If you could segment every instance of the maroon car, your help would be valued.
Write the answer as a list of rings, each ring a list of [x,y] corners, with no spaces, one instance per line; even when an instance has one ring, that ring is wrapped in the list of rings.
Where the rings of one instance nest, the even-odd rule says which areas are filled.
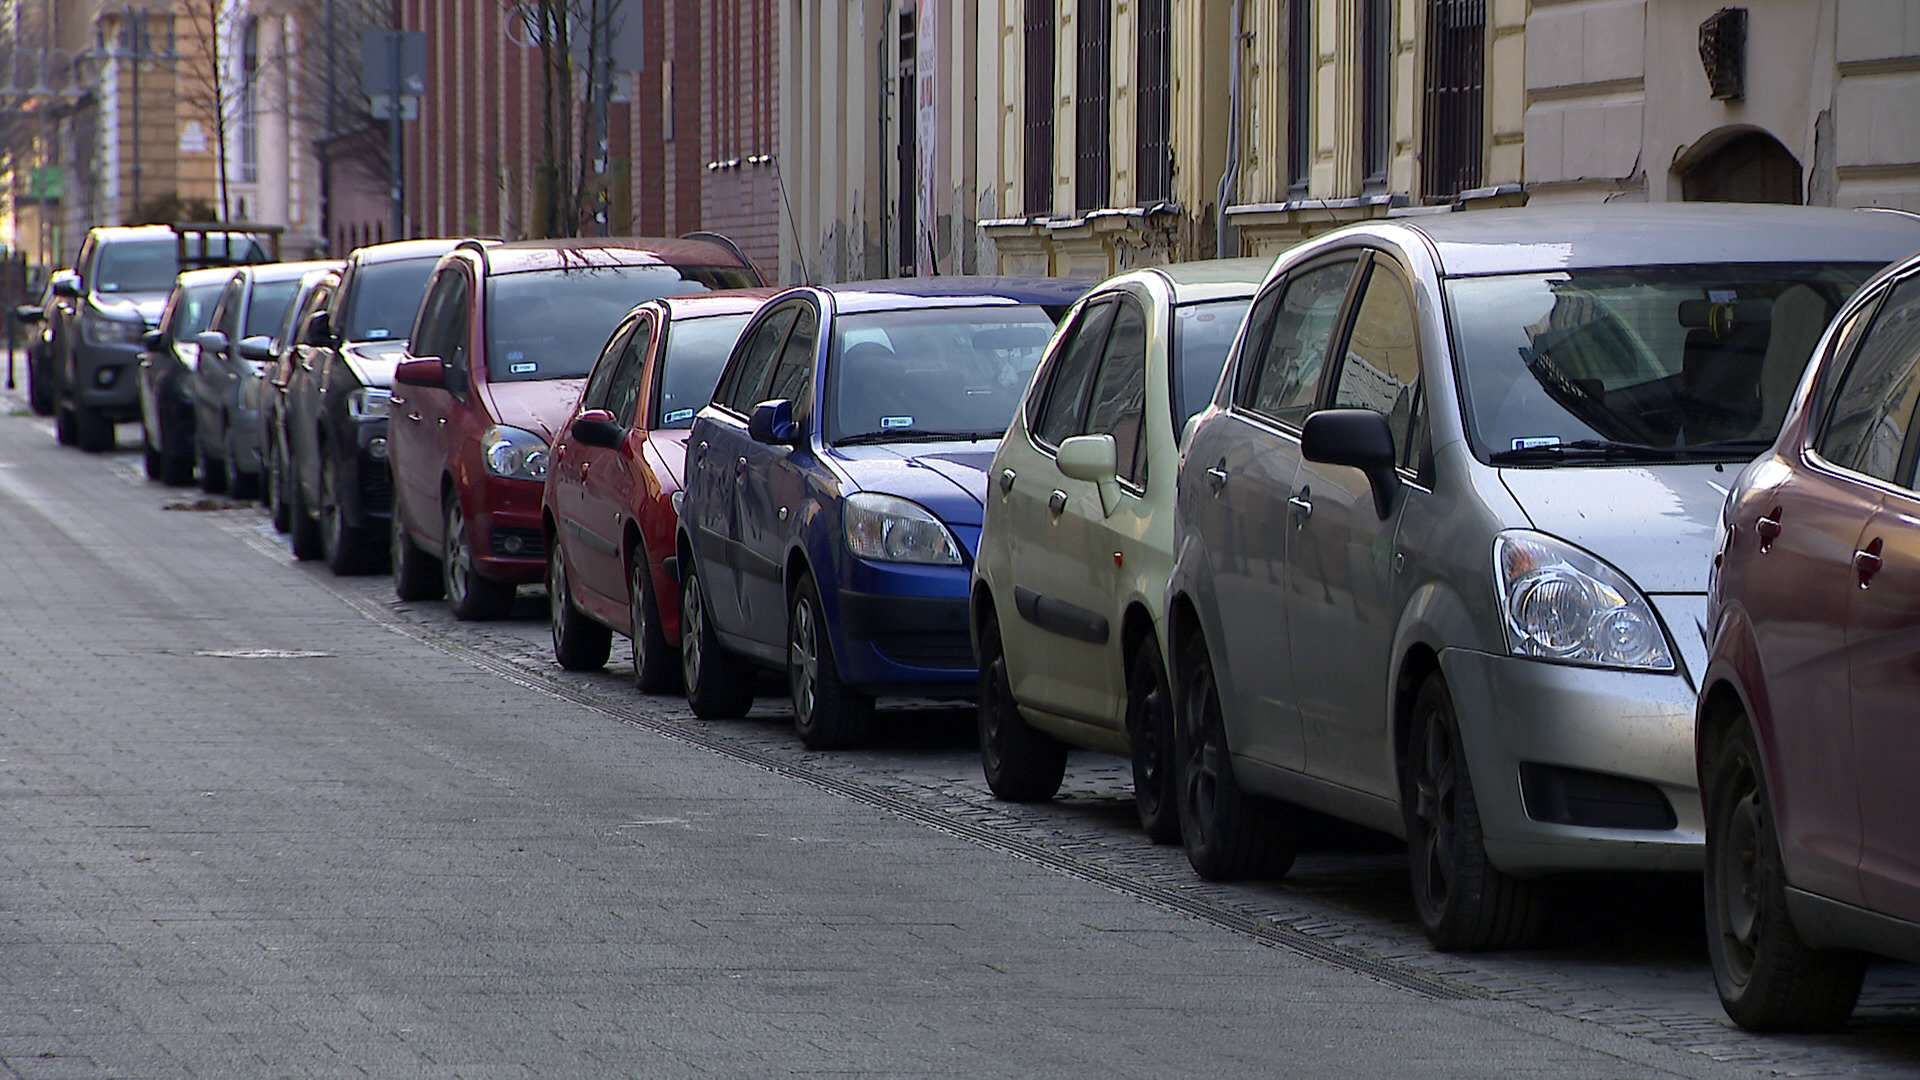
[[[609,333],[636,304],[658,297],[761,285],[758,271],[729,243],[703,239],[598,238],[495,244],[464,241],[437,264],[409,339],[408,356],[396,369],[389,409],[389,456],[394,478],[393,569],[396,593],[403,601],[447,596],[458,619],[485,619],[508,613],[518,585],[540,582],[547,568],[541,506],[551,440],[568,416]]]
[[[554,440],[542,508],[555,661],[568,670],[594,669],[607,663],[614,631],[630,637],[635,685],[646,693],[677,690],[679,663],[679,591],[666,566],[674,551],[677,515],[671,501],[682,485],[686,438],[696,412],[707,403],[735,342],[753,312],[774,289],[663,297],[639,306],[622,321],[600,354],[571,420]]]
[[[1920,439],[1920,257],[1870,281],[1829,326],[1775,445],[1739,474],[1724,509],[1707,614],[1712,648],[1697,711],[1698,763],[1705,807],[1707,924],[1713,971],[1723,1004],[1735,1022],[1752,1030],[1821,1030],[1843,1025],[1857,1002],[1868,953],[1920,961],[1920,787],[1912,777],[1920,755],[1920,482],[1915,472]]]

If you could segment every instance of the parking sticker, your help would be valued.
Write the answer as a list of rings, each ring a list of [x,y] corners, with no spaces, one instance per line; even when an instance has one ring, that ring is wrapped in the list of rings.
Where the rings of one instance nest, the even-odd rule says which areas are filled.
[[[890,417],[882,417],[880,422],[882,429],[912,428],[914,422],[912,416],[892,416]]]

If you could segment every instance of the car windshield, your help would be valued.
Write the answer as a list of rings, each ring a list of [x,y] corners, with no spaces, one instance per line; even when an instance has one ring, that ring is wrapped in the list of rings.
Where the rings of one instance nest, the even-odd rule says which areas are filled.
[[[257,283],[253,287],[243,330],[243,337],[271,336],[278,330],[299,290],[299,280]]]
[[[222,282],[186,288],[176,303],[173,336],[176,340],[191,340],[196,335],[210,328],[213,311],[225,286]]]
[[[1212,399],[1226,360],[1250,303],[1251,297],[1187,304],[1176,308],[1173,326],[1173,363],[1170,372],[1173,430],[1177,438],[1184,429],[1187,421]]]
[[[659,297],[757,285],[746,268],[597,264],[492,275],[487,282],[486,334],[489,377],[491,381],[519,381],[584,377],[590,372],[610,332],[633,306]]]
[[[1455,332],[1456,365],[1476,456],[1492,464],[1548,464],[1577,461],[1747,459],[1773,440],[1810,355],[1832,315],[1878,266],[1859,264],[1696,264],[1564,271],[1451,279],[1445,286]]]
[[[1003,435],[1053,330],[1053,315],[1039,305],[956,307],[846,314],[835,320],[826,404],[826,439],[835,444],[878,443],[949,438],[984,439]]]
[[[715,386],[733,348],[751,313],[677,320],[671,324],[660,379],[661,388],[656,429],[690,428],[697,411],[711,400]]]
[[[431,257],[364,264],[355,269],[352,295],[339,332],[344,341],[355,342],[386,340],[405,340],[409,335],[430,275],[439,257]]]
[[[170,289],[179,270],[174,238],[101,243],[93,281],[89,283],[90,290],[103,294],[126,293],[163,293]]]

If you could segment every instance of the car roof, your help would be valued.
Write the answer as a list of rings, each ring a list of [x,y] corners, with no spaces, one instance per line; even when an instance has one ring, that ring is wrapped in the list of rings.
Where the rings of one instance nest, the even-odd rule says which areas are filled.
[[[492,245],[486,248],[487,273],[498,274],[587,266],[667,265],[748,268],[736,254],[723,245],[706,240],[665,237],[592,237],[521,241]]]
[[[1510,210],[1473,211],[1395,219],[1383,227],[1419,234],[1435,248],[1443,275],[1462,276],[1644,265],[1803,262],[1888,262],[1920,249],[1920,219],[1903,213],[1755,204],[1617,204],[1544,205]]]
[[[184,271],[178,274],[176,280],[178,285],[191,288],[206,286],[222,286],[233,278],[235,269],[231,266],[216,267]]]
[[[311,272],[338,269],[344,265],[343,260],[312,260],[308,261],[256,264],[239,267],[227,268],[230,276],[237,274],[250,274],[256,282],[275,282],[302,279]]]
[[[748,289],[722,290],[662,297],[650,302],[667,308],[671,317],[676,319],[695,318],[732,314],[749,314],[758,309],[766,299],[779,293],[780,289],[772,287],[757,287]]]
[[[887,279],[831,284],[818,287],[834,295],[836,306],[840,312],[879,311],[926,307],[977,306],[983,304],[1033,304],[1064,307],[1077,301],[1097,283],[1082,279],[961,275]]]
[[[379,263],[438,257],[455,248],[462,241],[448,238],[431,238],[388,242],[363,246],[355,249],[351,254],[352,258],[362,263]]]
[[[1274,266],[1275,256],[1197,260],[1147,268],[1119,275],[1100,284],[1104,289],[1156,276],[1171,289],[1174,304],[1251,297]]]

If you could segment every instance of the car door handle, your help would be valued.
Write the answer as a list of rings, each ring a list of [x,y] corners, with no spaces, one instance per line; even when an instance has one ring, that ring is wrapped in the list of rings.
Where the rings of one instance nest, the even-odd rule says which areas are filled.
[[[1310,488],[1303,488],[1298,495],[1293,496],[1288,499],[1288,504],[1296,518],[1296,526],[1303,525],[1305,521],[1312,514],[1313,506],[1310,500]]]
[[[448,423],[448,418],[444,417],[445,416],[436,418],[436,423],[443,426]]]
[[[744,486],[747,473],[747,466],[748,462],[746,457],[743,456],[736,459],[735,478],[736,485]]]
[[[1069,498],[1064,490],[1056,489],[1050,494],[1048,504],[1052,514],[1057,517],[1064,513]]]
[[[1755,530],[1760,539],[1759,550],[1763,553],[1767,551],[1773,542],[1781,535],[1783,528],[1781,520],[1782,515],[1780,507],[1775,507],[1769,514],[1761,517],[1756,521]]]
[[[695,460],[696,464],[703,464],[708,452],[709,444],[704,441],[697,445],[695,453]]]
[[[1222,491],[1228,480],[1228,474],[1224,467],[1225,463],[1223,458],[1218,464],[1205,470],[1211,490],[1216,494]]]
[[[1875,537],[1866,548],[1854,551],[1852,562],[1858,578],[1859,587],[1863,589],[1868,587],[1870,581],[1881,569],[1883,565],[1882,553],[1884,544],[1881,538]]]
[[[1009,494],[1016,480],[1016,471],[1010,468],[1002,470],[999,479],[999,489],[1003,495]]]
[[[586,462],[579,465],[579,474],[582,481],[586,481],[589,477],[591,472],[592,466],[592,462]]]

